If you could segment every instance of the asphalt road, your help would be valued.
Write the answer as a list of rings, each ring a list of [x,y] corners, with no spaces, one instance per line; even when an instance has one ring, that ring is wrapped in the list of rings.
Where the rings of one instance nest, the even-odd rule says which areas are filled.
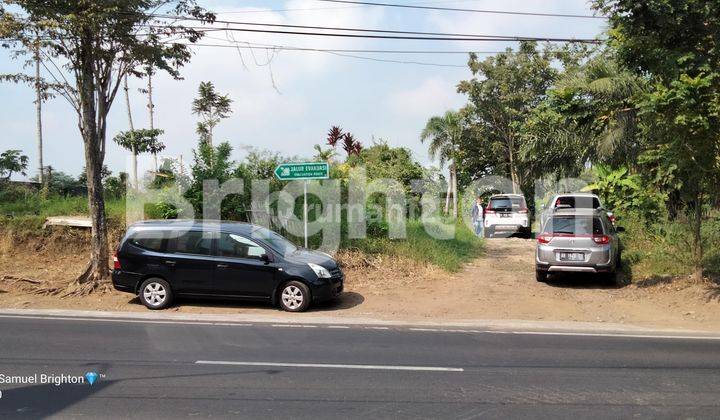
[[[202,418],[206,417],[283,418],[533,418],[717,418],[720,414],[720,340],[420,331],[407,328],[372,329],[367,327],[236,325],[37,319],[0,317],[0,375],[61,374],[79,376],[93,370],[102,376],[93,384],[0,384],[0,418],[24,417],[97,418]]]

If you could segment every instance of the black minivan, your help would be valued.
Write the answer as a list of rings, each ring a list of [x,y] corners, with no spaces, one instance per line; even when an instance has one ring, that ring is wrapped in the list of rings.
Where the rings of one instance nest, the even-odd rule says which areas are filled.
[[[342,293],[344,276],[336,261],[330,256],[322,252],[299,248],[282,236],[262,226],[236,222],[215,222],[184,220],[149,220],[130,225],[113,258],[114,263],[112,278],[115,289],[137,295],[144,305],[151,309],[162,309],[168,307],[176,296],[199,297],[236,298],[269,301],[287,311],[298,312],[306,310],[310,304],[330,300]]]

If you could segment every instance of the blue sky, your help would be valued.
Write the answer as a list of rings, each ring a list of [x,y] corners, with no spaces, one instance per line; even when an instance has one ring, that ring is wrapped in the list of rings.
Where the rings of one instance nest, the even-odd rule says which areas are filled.
[[[189,110],[200,81],[213,81],[219,91],[231,95],[234,114],[216,129],[216,141],[228,140],[234,147],[235,159],[241,159],[247,146],[278,151],[286,155],[311,156],[313,145],[324,141],[325,134],[331,125],[340,125],[368,145],[374,138],[410,148],[417,159],[424,164],[432,163],[418,137],[428,117],[463,106],[465,98],[455,92],[456,83],[471,76],[467,67],[441,67],[377,62],[316,52],[281,51],[276,53],[267,67],[268,53],[263,50],[250,51],[225,48],[195,47],[193,59],[182,71],[184,80],[177,81],[160,74],[155,81],[156,127],[165,129],[166,154],[190,161],[197,139],[194,131],[196,119]],[[201,1],[201,5],[218,12],[218,19],[271,23],[502,35],[592,38],[604,31],[605,20],[447,12],[335,4],[310,0]],[[235,41],[314,48],[353,49],[466,50],[497,51],[514,44],[492,42],[364,40],[340,38],[234,33]],[[84,165],[83,150],[74,112],[61,97],[47,103],[44,110],[45,164],[76,176]],[[2,84],[0,88],[0,118],[3,128],[0,150],[20,149],[31,158],[29,176],[37,172],[33,93],[27,86]],[[398,3],[452,7],[573,14],[592,14],[589,4],[582,0],[514,0],[498,1],[482,0],[414,1],[393,0]],[[117,132],[128,128],[124,98],[119,95],[110,114],[106,163],[112,171],[127,170],[127,153],[110,140]],[[366,57],[460,65],[466,64],[468,56],[459,54],[404,55],[356,53]],[[148,125],[146,98],[136,90],[146,82],[131,79],[131,108],[137,129]],[[3,50],[0,54],[0,74],[21,71],[23,66]],[[224,33],[215,33],[201,43],[226,44]],[[289,11],[271,11],[278,9],[297,9]]]

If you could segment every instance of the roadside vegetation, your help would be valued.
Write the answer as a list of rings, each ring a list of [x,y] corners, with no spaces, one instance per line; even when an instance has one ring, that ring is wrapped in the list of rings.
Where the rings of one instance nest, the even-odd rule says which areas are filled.
[[[430,118],[419,135],[449,174],[421,166],[407,149],[390,146],[381,140],[365,143],[340,127],[331,127],[325,139],[301,157],[251,149],[240,163],[232,160],[233,144],[216,137],[213,129],[232,114],[232,100],[209,81],[201,83],[191,111],[198,117],[196,145],[190,165],[166,159],[142,180],[153,189],[182,184],[197,216],[203,213],[203,180],[244,179],[246,193],[226,197],[219,212],[225,220],[253,221],[249,180],[270,179],[271,193],[286,185],[272,177],[277,163],[314,159],[329,162],[332,178],[341,180],[344,189],[354,169],[364,168],[369,180],[389,177],[399,180],[408,202],[407,240],[389,239],[384,196],[375,193],[366,204],[368,238],[342,241],[342,247],[369,253],[402,256],[454,271],[481,251],[482,241],[458,223],[454,240],[435,240],[423,230],[418,214],[420,193],[409,184],[412,179],[425,179],[424,188],[445,197],[444,217],[454,219],[465,211],[457,190],[486,195],[492,191],[472,191],[473,182],[489,175],[511,179],[513,192],[523,192],[532,207],[562,189],[563,178],[582,178],[618,216],[618,223],[624,227],[626,270],[634,278],[691,275],[697,282],[720,273],[720,54],[714,43],[706,41],[718,38],[720,4],[696,0],[681,2],[649,0],[640,8],[631,0],[595,0],[592,7],[609,18],[609,31],[597,45],[519,43],[518,47],[483,59],[472,53],[469,58],[469,78],[458,84],[458,91],[468,97],[466,107]],[[179,67],[191,59],[186,45],[163,42],[161,34],[139,38],[133,35],[139,27],[152,28],[151,2],[124,2],[88,7],[84,3],[49,6],[36,2],[13,0],[0,7],[0,36],[19,54],[63,62],[73,77],[58,85],[27,75],[2,76],[3,81],[28,82],[37,88],[38,106],[54,93],[70,102],[77,114],[88,166],[77,179],[40,163],[37,187],[10,183],[11,175],[27,173],[29,159],[16,149],[0,154],[0,214],[4,224],[34,228],[47,216],[89,214],[92,224],[90,267],[78,281],[89,291],[108,279],[108,224],[124,224],[125,198],[140,182],[135,172],[113,174],[103,164],[107,117],[121,83],[129,76],[150,80],[155,68],[179,79]],[[156,156],[164,147],[161,129],[152,126],[153,101],[149,92],[150,128],[136,129],[128,112],[129,130],[114,134],[115,141],[135,156],[145,152]],[[190,15],[201,22],[213,22],[215,16],[190,1],[170,1],[169,14]],[[145,208],[150,218],[185,218],[169,197]],[[189,27],[174,25],[172,35],[195,42],[203,35]],[[554,186],[543,196],[535,196],[534,183],[539,180]],[[100,58],[90,66],[81,51]],[[317,217],[318,203],[311,200],[311,220]],[[81,80],[104,80],[102,84],[81,84]],[[274,227],[282,231],[282,221],[270,220]],[[347,221],[343,221],[340,232],[346,239]],[[321,238],[311,237],[310,244],[318,245]],[[298,200],[295,215],[302,214]]]

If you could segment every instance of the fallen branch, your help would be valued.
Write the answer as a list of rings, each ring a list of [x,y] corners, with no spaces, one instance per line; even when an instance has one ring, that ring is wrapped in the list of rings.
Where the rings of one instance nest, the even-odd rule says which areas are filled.
[[[21,277],[17,276],[9,275],[3,275],[0,279],[0,280],[5,281],[12,281],[14,285],[15,284],[19,282],[25,282],[30,283],[34,285],[43,284],[43,282],[39,280]]]

